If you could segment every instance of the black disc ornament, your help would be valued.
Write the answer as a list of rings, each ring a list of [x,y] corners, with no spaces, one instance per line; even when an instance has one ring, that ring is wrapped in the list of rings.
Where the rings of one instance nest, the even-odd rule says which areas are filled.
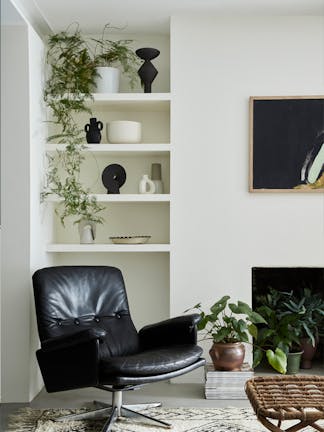
[[[126,171],[121,165],[117,164],[109,164],[103,171],[102,176],[102,180],[103,184],[106,188],[108,194],[120,194],[120,187],[125,183],[126,179]]]

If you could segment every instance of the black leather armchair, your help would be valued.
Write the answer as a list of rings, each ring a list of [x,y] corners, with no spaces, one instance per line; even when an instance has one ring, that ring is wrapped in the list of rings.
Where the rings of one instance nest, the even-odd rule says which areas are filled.
[[[53,392],[92,386],[112,393],[112,405],[96,401],[100,409],[83,414],[61,417],[61,421],[73,418],[74,420],[97,415],[108,417],[102,431],[110,431],[115,420],[122,416],[143,415],[133,410],[131,406],[122,405],[122,392],[133,389],[139,385],[169,379],[186,373],[205,364],[205,360],[201,358],[202,349],[196,345],[197,333],[196,325],[199,321],[199,315],[195,314],[172,318],[143,328],[137,333],[131,318],[123,278],[119,269],[107,266],[60,266],[46,268],[36,271],[33,276],[33,282],[38,328],[41,346],[36,354],[47,392]],[[151,419],[160,425],[169,427],[171,425],[156,419]]]

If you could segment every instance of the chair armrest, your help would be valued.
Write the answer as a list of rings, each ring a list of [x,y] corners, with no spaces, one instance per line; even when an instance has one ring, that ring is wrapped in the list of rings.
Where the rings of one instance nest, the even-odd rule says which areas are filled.
[[[104,329],[96,328],[91,328],[83,330],[78,332],[70,334],[48,339],[42,341],[41,346],[41,351],[46,352],[72,347],[73,346],[82,344],[89,341],[97,339],[102,342],[106,335],[106,331]]]
[[[50,350],[39,349],[36,353],[37,358],[44,382],[47,392],[51,392],[62,391],[85,387],[90,387],[98,385],[99,367],[99,338],[91,338],[93,339],[84,340],[74,344],[56,344],[54,349],[54,341]]]
[[[199,314],[191,314],[168,319],[154,324],[143,327],[139,332],[139,336],[141,347],[144,349],[148,349],[165,346],[184,344],[197,344],[197,325],[201,318]]]

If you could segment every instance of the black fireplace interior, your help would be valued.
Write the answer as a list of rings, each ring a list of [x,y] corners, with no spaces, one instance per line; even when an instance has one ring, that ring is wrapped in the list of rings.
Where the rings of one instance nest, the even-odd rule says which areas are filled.
[[[324,297],[324,268],[298,267],[294,268],[280,267],[254,267],[252,270],[252,301],[255,302],[258,295],[266,294],[269,290],[269,286],[277,290],[282,291],[300,290],[306,287],[310,288],[314,293],[321,293]]]

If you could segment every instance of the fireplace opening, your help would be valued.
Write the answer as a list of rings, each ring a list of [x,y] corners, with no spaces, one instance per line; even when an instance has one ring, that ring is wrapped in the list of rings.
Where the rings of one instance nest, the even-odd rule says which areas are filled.
[[[261,294],[265,294],[269,292],[269,286],[277,290],[286,291],[302,289],[304,287],[310,287],[314,293],[317,292],[324,294],[324,268],[318,268],[300,267],[294,268],[280,267],[276,268],[264,267],[254,267],[252,270],[252,300],[254,300]]]
[[[259,297],[270,293],[272,289],[283,292],[293,292],[297,297],[303,294],[305,289],[310,290],[312,296],[320,296],[324,301],[324,267],[252,267],[252,307],[255,309],[263,304]],[[309,372],[324,374],[324,336],[319,337],[317,352],[314,359],[313,367]],[[320,330],[324,334],[323,321]]]

